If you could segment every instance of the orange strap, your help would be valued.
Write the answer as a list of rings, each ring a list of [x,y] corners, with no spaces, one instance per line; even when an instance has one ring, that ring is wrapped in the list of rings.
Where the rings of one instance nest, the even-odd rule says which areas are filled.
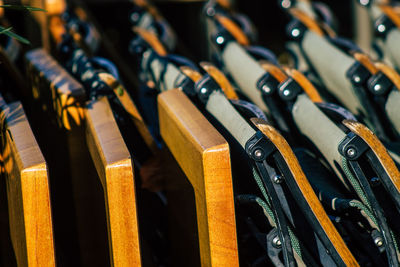
[[[181,66],[180,69],[180,71],[188,77],[194,82],[196,83],[198,81],[202,78],[202,75],[198,72],[187,66]]]

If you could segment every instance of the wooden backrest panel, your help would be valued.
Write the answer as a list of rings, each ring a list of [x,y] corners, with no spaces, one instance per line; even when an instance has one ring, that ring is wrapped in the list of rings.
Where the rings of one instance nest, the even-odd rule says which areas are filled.
[[[55,266],[55,257],[53,235],[51,209],[47,165],[35,139],[24,112],[21,103],[17,102],[11,104],[2,111],[4,121],[2,124],[2,130],[4,134],[2,156],[4,163],[6,176],[11,238],[17,260],[18,266]]]
[[[85,112],[86,122],[86,137],[90,152],[100,178],[104,191],[106,204],[109,241],[112,266],[141,266],[141,261],[136,207],[135,190],[132,164],[130,154],[127,148],[119,130],[108,101],[105,97],[89,104]]]
[[[232,182],[229,149],[227,142],[223,138],[180,90],[170,90],[160,94],[158,98],[158,106],[161,134],[168,147],[184,172],[194,189],[196,205],[201,262],[202,266],[238,266],[238,256]]]

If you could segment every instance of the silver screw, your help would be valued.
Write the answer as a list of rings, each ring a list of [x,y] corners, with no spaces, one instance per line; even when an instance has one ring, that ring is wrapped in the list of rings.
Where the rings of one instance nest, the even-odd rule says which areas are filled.
[[[267,93],[270,93],[271,92],[271,88],[269,86],[265,85],[263,85],[262,88],[263,91]]]
[[[202,94],[206,94],[207,92],[207,88],[204,88],[204,87],[200,89],[200,93]]]
[[[258,149],[254,152],[254,156],[257,158],[261,158],[263,155],[263,154],[262,150]]]
[[[386,30],[386,26],[382,24],[380,24],[379,26],[378,24],[377,30],[382,33]]]
[[[291,1],[289,0],[284,0],[281,2],[281,6],[286,9],[289,8],[290,8],[291,4]]]
[[[225,41],[224,37],[220,36],[218,36],[216,40],[217,44],[221,44]]]
[[[215,15],[215,11],[214,8],[208,8],[206,12],[209,17],[210,15],[210,17]]]
[[[380,84],[376,84],[374,87],[374,91],[378,91],[381,90],[382,86]]]
[[[356,75],[358,76],[354,76],[353,80],[357,83],[359,83],[361,80],[360,76]]]
[[[348,156],[351,157],[355,156],[356,152],[357,151],[353,148],[349,148],[346,153],[347,153]]]
[[[280,175],[275,175],[273,178],[273,182],[277,184],[278,184],[282,183],[283,179],[284,178]]]
[[[369,4],[370,1],[368,0],[361,0],[359,1],[361,5],[365,6]]]
[[[300,34],[300,30],[298,28],[294,28],[296,29],[293,29],[291,33],[293,37],[298,37]]]
[[[278,236],[275,236],[272,241],[272,242],[274,246],[274,247],[278,248],[282,247],[280,246],[282,245],[280,240]]]
[[[374,242],[377,247],[381,247],[383,245],[383,241],[382,237],[379,236],[375,238],[374,241]]]
[[[283,91],[283,95],[285,96],[289,96],[290,94],[290,90],[287,89]]]

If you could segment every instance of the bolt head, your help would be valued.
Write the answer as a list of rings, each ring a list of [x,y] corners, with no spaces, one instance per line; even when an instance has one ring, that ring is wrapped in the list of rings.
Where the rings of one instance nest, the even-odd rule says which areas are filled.
[[[380,84],[376,84],[373,89],[375,89],[373,90],[377,92],[382,89],[382,86]]]
[[[292,4],[290,0],[282,0],[281,2],[281,6],[286,9],[290,8]]]
[[[290,94],[290,90],[287,89],[283,91],[283,95],[285,96],[289,96]]]
[[[382,237],[378,236],[380,237],[376,237],[374,240],[374,242],[377,247],[381,247],[384,243]]]
[[[200,93],[202,94],[206,94],[208,90],[206,90],[208,89],[204,87],[200,89]]]
[[[273,182],[277,184],[281,184],[283,180],[283,177],[280,175],[275,175],[273,178]]]
[[[386,31],[386,26],[382,24],[379,24],[377,28],[378,32],[382,33]]]
[[[353,148],[349,148],[346,153],[348,153],[346,154],[350,157],[354,157],[356,154],[356,150]]]
[[[370,0],[359,0],[359,3],[364,6],[367,6],[370,2]]]
[[[263,154],[263,151],[259,149],[258,149],[254,151],[254,156],[257,158],[262,158]]]
[[[279,237],[277,236],[275,236],[272,241],[273,246],[277,248],[280,248],[282,244]]]
[[[291,33],[292,36],[294,37],[298,37],[300,34],[300,30],[298,28],[294,28]]]
[[[225,40],[223,36],[218,36],[216,39],[217,44],[221,45],[222,44],[223,44]]]
[[[267,85],[264,85],[263,84],[262,89],[265,93],[270,93],[271,92],[271,88]]]
[[[359,83],[361,80],[360,76],[357,75],[353,77],[353,79],[355,83]]]

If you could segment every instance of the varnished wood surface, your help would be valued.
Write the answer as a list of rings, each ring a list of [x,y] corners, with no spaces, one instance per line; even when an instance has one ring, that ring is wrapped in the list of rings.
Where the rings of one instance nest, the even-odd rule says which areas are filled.
[[[198,81],[202,78],[202,75],[198,72],[189,67],[185,66],[181,66],[180,69],[180,71],[186,75],[188,77],[194,82],[196,83]]]
[[[230,82],[224,74],[217,68],[212,64],[208,62],[201,62],[200,65],[218,84],[221,88],[228,99],[238,100],[239,98]]]
[[[86,131],[87,141],[92,158],[94,162],[103,187],[106,204],[108,231],[112,266],[141,266],[141,260],[137,219],[135,191],[133,172],[133,168],[130,155],[116,123],[109,104],[107,98],[103,98],[89,104],[85,112],[86,122]]]
[[[229,149],[228,145],[221,135],[217,132],[181,91],[175,89],[161,93],[158,98],[158,105],[161,135],[190,182],[194,188],[196,205],[200,251],[201,262],[202,266],[238,266],[238,257],[234,206]]]
[[[396,189],[399,194],[400,192],[400,173],[394,162],[390,156],[387,150],[373,132],[364,125],[358,122],[346,120],[342,123],[354,133],[363,139],[368,145],[376,156],[386,172]]]
[[[288,77],[280,68],[275,65],[270,63],[270,62],[263,60],[262,60],[258,63],[260,63],[261,67],[271,75],[280,83],[287,79]]]
[[[323,31],[319,25],[318,22],[313,19],[307,15],[307,14],[300,10],[296,8],[291,8],[289,11],[291,15],[297,19],[307,27],[307,28],[315,33],[320,36],[324,36],[324,32]]]
[[[51,112],[54,112],[56,118],[59,126],[71,131],[74,126],[81,126],[83,119],[83,111],[85,103],[86,94],[82,85],[78,82],[43,49],[36,49],[27,53],[26,56],[32,89],[33,97],[42,101],[44,107]]]
[[[118,80],[110,74],[105,73],[101,73],[100,76],[101,79],[112,88],[115,94],[124,108],[126,112],[130,115],[130,117],[144,140],[147,146],[155,153],[158,151],[157,146],[146,125],[135,104],[130,96],[126,90]]]
[[[261,119],[252,118],[252,122],[261,132],[269,138],[283,157],[292,174],[297,185],[308,204],[313,214],[320,224],[326,234],[331,241],[336,250],[342,259],[346,266],[358,266],[358,263],[348,248],[326,213],[312,188],[301,167],[294,153],[287,142],[278,131]]]
[[[233,21],[229,18],[216,13],[215,18],[232,36],[233,36],[238,43],[244,46],[246,46],[250,45],[250,42],[246,35],[238,25]]]
[[[380,7],[382,11],[396,26],[396,27],[400,29],[400,15],[397,10],[389,5],[381,4]]]
[[[368,55],[361,53],[357,52],[353,54],[353,57],[359,62],[366,68],[367,68],[369,72],[373,75],[377,73],[378,71],[377,66],[376,68],[374,64],[372,61],[369,57]]]
[[[304,91],[314,103],[319,103],[323,102],[322,98],[317,90],[311,82],[299,71],[294,69],[291,69],[287,71],[290,76],[301,86]]]
[[[160,56],[166,56],[167,54],[167,52],[163,45],[159,40],[158,38],[154,33],[142,28],[138,27],[133,27],[133,31],[138,35],[142,37]]]
[[[49,186],[47,165],[39,148],[26,117],[23,109],[21,103],[16,102],[4,107],[3,105],[1,129],[4,134],[3,139],[3,144],[2,159],[4,163],[6,178],[11,238],[18,266],[55,266],[55,256],[52,221]]]
[[[376,67],[390,79],[398,90],[400,90],[400,76],[398,72],[391,67],[383,63],[376,63]]]

